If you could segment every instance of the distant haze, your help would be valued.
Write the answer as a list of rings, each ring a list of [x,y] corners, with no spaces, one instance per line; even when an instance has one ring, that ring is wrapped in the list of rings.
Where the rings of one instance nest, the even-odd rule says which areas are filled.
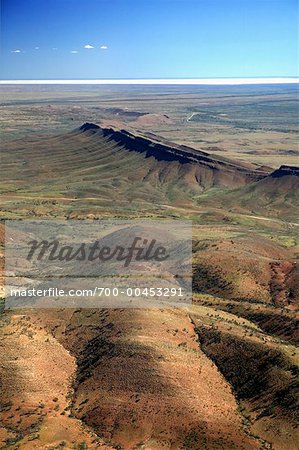
[[[267,84],[299,84],[299,77],[290,78],[279,77],[277,78],[228,78],[182,79],[130,79],[84,80],[0,80],[0,85],[11,84],[21,85],[24,84],[28,85],[43,84],[65,84],[76,85],[80,84],[93,85],[137,85],[245,85],[252,84],[250,85]]]

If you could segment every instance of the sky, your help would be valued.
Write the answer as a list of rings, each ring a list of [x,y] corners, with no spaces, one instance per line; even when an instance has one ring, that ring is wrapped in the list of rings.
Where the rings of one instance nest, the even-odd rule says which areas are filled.
[[[1,0],[0,31],[0,79],[61,79],[178,78],[259,77],[298,77],[298,0],[62,0]]]

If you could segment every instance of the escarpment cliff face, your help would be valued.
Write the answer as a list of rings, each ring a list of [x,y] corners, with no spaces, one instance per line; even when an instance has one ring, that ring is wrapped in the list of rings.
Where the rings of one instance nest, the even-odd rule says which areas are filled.
[[[190,172],[194,172],[194,182],[206,188],[216,185],[232,187],[243,185],[252,181],[256,181],[265,177],[268,173],[267,169],[260,167],[226,159],[221,159],[202,151],[196,150],[190,147],[169,142],[151,135],[151,138],[132,133],[126,130],[118,130],[111,128],[104,128],[92,123],[85,123],[79,128],[79,132],[87,133],[96,136],[100,139],[104,137],[122,146],[125,150],[132,151],[143,154],[148,158],[152,157],[161,162],[175,162],[184,165],[191,165]]]
[[[239,206],[241,212],[251,213],[258,208],[268,215],[269,204],[276,215],[286,214],[294,221],[294,210],[289,207],[298,205],[298,169],[294,167],[284,166],[274,171],[265,167],[221,157],[167,141],[152,134],[142,135],[129,131],[110,128],[103,128],[93,123],[85,123],[80,127],[68,133],[46,136],[33,136],[13,141],[1,148],[1,160],[0,175],[5,191],[7,214],[22,217],[23,205],[26,212],[29,201],[31,210],[38,216],[51,214],[56,216],[73,217],[82,217],[89,213],[94,215],[94,205],[99,210],[115,214],[131,211],[139,215],[143,210],[155,214],[165,208],[198,206],[198,204],[228,210]],[[203,192],[209,195],[199,197]]]
[[[272,172],[270,175],[273,178],[279,178],[285,176],[295,176],[299,177],[299,167],[294,166],[282,165],[280,168]]]
[[[145,136],[111,128],[102,128],[92,123],[87,123],[70,132],[50,136],[34,135],[13,141],[1,148],[1,159],[0,176],[5,190],[6,210],[5,217],[12,214],[20,218],[30,202],[30,211],[39,216],[50,215],[69,217],[82,217],[89,213],[94,215],[95,201],[98,210],[110,211],[114,214],[131,211],[157,213],[164,207],[185,206],[192,205],[199,194],[212,188],[229,189],[244,187],[263,180],[270,172],[265,168],[250,164],[218,157],[210,154],[163,140],[152,134]]]

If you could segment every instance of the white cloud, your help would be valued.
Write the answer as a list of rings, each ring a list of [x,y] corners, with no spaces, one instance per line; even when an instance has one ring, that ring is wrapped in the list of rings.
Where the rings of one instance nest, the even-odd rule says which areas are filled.
[[[108,49],[108,46],[107,45],[103,45],[99,48],[104,50]]]
[[[10,52],[15,53],[21,53],[21,50],[19,49],[15,49],[17,50],[13,50]]]
[[[35,50],[39,50],[41,48],[37,46],[36,48],[35,46]]]
[[[55,47],[51,49],[55,51],[59,49]]]
[[[71,53],[73,54],[77,54],[79,52],[76,50],[72,50]]]
[[[86,49],[92,49],[95,47],[89,44],[87,44],[83,47]]]

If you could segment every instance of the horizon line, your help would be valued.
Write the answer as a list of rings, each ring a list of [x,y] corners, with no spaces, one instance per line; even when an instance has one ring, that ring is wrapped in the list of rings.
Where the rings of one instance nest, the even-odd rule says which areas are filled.
[[[41,79],[33,80],[29,79],[25,80],[0,80],[0,85],[32,85],[36,84],[40,85],[45,84],[65,84],[74,85],[78,84],[103,85],[118,85],[116,84],[125,85],[186,85],[231,85],[254,84],[299,84],[299,77],[244,77],[228,78],[225,77],[221,78],[163,78],[159,79],[155,78],[141,79],[95,79],[87,80],[81,79],[75,80],[65,79]]]

